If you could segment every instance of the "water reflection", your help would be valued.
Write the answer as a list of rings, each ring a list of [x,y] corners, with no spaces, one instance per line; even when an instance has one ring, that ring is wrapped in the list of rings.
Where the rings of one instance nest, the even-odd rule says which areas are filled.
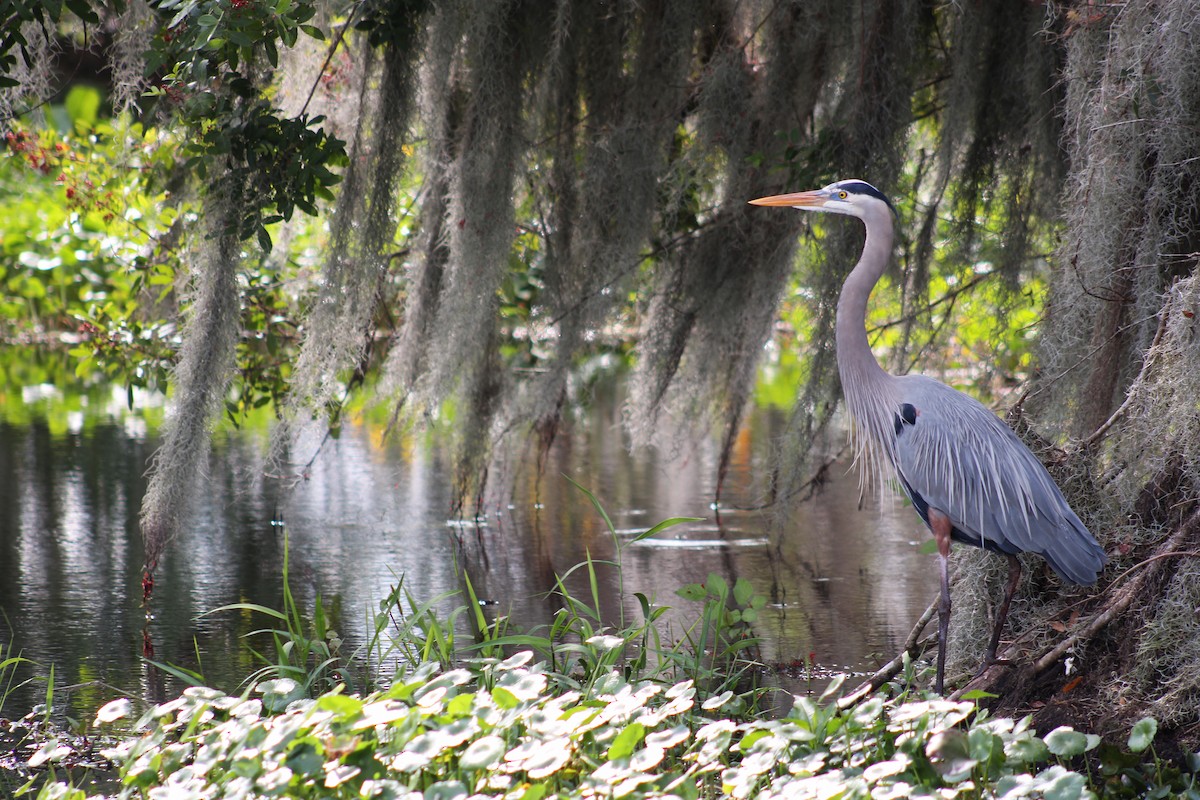
[[[630,455],[620,427],[620,396],[601,391],[591,411],[563,427],[540,479],[525,475],[485,509],[480,523],[451,519],[450,464],[435,442],[403,437],[382,442],[379,429],[365,423],[348,426],[339,439],[326,442],[304,481],[289,490],[262,476],[263,435],[225,433],[217,436],[190,525],[170,545],[158,571],[153,616],[148,625],[158,659],[201,671],[211,682],[229,689],[256,667],[241,637],[265,622],[240,612],[204,613],[229,603],[248,602],[280,607],[283,521],[289,536],[294,590],[307,605],[318,591],[334,607],[348,643],[362,642],[379,599],[399,580],[420,601],[461,591],[464,571],[491,615],[505,614],[523,630],[547,624],[554,612],[553,579],[587,556],[608,561],[617,556],[613,538],[583,495],[560,476],[565,474],[596,492],[611,515],[622,546],[624,609],[617,570],[601,567],[599,577],[605,615],[637,618],[636,590],[659,603],[687,609],[674,590],[715,572],[730,580],[746,577],[771,601],[756,626],[767,662],[786,663],[810,657],[830,669],[865,670],[892,656],[936,588],[931,558],[916,549],[927,538],[911,510],[860,511],[855,479],[835,467],[835,480],[815,499],[785,518],[776,512],[738,511],[758,500],[766,455],[777,421],[767,411],[754,414],[738,444],[721,514],[710,508],[716,448],[703,446],[671,462],[645,452]],[[118,420],[52,433],[44,422],[0,426],[0,638],[34,661],[43,677],[53,663],[58,687],[70,686],[69,713],[84,714],[114,693],[158,694],[178,687],[154,685],[139,657],[147,621],[140,605],[141,549],[136,520],[154,439]],[[703,517],[635,545],[632,535],[671,515]],[[14,695],[3,711],[20,715],[45,693],[36,684]],[[572,593],[589,595],[585,575],[579,571],[567,581]]]

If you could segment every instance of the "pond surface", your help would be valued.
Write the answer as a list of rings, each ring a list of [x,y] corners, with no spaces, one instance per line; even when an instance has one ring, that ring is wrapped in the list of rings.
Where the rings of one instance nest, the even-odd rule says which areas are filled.
[[[201,672],[210,683],[231,692],[257,666],[246,645],[268,646],[246,635],[269,621],[237,610],[205,614],[226,604],[246,602],[281,608],[284,531],[290,543],[291,585],[303,607],[310,609],[317,592],[333,611],[348,651],[368,636],[368,618],[396,582],[420,602],[463,591],[465,573],[491,617],[507,615],[512,626],[526,631],[548,622],[556,606],[547,597],[555,578],[586,558],[613,559],[614,540],[585,496],[561,476],[568,475],[598,495],[624,542],[668,516],[703,517],[622,549],[623,600],[616,569],[597,571],[607,618],[637,619],[636,591],[687,616],[698,607],[674,595],[678,588],[716,573],[731,581],[745,577],[770,602],[755,626],[767,664],[787,664],[812,658],[820,671],[869,671],[893,656],[937,588],[933,557],[918,551],[928,536],[911,508],[859,509],[857,479],[843,464],[831,469],[834,480],[793,514],[750,510],[761,499],[770,445],[784,421],[775,411],[753,411],[737,444],[719,515],[711,506],[718,447],[703,444],[670,461],[652,452],[630,453],[622,428],[620,387],[598,388],[589,408],[564,425],[549,454],[542,477],[517,480],[505,500],[491,504],[479,522],[454,517],[450,458],[434,436],[384,436],[381,426],[358,420],[321,447],[305,479],[288,488],[263,476],[265,434],[219,431],[204,475],[199,475],[191,525],[171,543],[156,573],[151,619],[141,605],[141,544],[136,521],[156,440],[137,419],[117,412],[58,425],[27,415],[20,423],[0,422],[0,643],[34,663],[17,675],[40,679],[12,693],[0,715],[18,717],[45,698],[45,679],[53,666],[57,711],[80,719],[118,693],[160,700],[180,686],[142,662],[144,637],[148,636],[157,660]],[[567,582],[572,593],[589,593],[581,570]],[[463,603],[461,594],[442,603],[447,610]]]

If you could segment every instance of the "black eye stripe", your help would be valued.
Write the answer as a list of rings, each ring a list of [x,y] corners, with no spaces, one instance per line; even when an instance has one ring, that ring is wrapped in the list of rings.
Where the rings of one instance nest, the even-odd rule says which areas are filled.
[[[892,211],[894,216],[898,217],[898,211],[887,196],[870,184],[863,181],[851,180],[837,184],[839,191],[843,191],[870,196],[876,198],[885,202]]]
[[[884,194],[873,186],[863,181],[847,181],[838,185],[839,190],[872,196],[878,199],[890,202]]]

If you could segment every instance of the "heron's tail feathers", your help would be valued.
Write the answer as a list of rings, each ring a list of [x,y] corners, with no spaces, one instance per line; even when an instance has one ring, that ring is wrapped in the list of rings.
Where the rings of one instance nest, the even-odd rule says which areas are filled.
[[[1075,514],[1071,513],[1067,518],[1062,519],[1054,536],[1049,538],[1041,554],[1057,574],[1065,581],[1081,585],[1089,585],[1095,583],[1108,560],[1104,550]]]

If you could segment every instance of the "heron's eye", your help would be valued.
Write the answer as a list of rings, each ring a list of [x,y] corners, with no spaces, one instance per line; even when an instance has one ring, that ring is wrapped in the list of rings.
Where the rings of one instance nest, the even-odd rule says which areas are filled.
[[[844,200],[848,198],[848,194],[845,190],[840,190],[837,194],[838,198]]]

